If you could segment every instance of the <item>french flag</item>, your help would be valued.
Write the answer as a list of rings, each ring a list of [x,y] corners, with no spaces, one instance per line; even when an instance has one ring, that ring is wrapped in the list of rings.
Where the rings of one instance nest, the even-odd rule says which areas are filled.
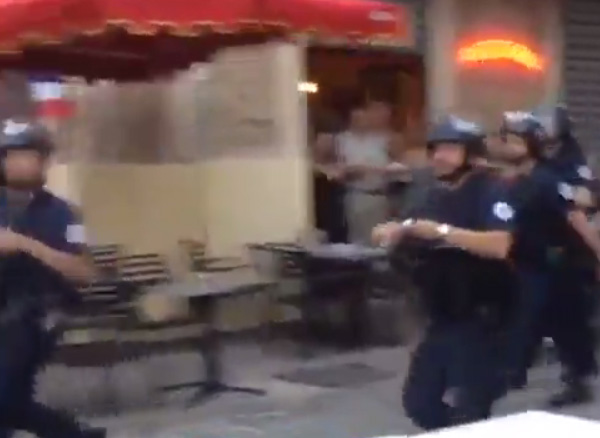
[[[32,97],[34,101],[36,109],[36,115],[41,118],[60,119],[70,118],[75,113],[75,103],[65,95],[65,87],[59,79],[52,81],[36,81],[31,83]]]

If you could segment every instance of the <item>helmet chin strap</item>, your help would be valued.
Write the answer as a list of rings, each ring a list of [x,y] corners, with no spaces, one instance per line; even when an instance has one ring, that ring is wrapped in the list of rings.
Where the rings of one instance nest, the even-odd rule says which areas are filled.
[[[36,192],[42,188],[45,184],[45,181],[43,177],[36,180],[26,181],[15,181],[6,183],[6,187],[10,190],[26,192],[32,192],[30,193]]]

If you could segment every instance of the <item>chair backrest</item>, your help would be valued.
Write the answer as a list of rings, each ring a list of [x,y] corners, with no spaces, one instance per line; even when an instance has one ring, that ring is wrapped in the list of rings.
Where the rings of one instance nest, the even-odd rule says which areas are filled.
[[[99,316],[113,313],[113,309],[127,301],[128,297],[124,296],[121,282],[110,280],[99,279],[81,289],[82,304],[83,305],[78,314],[91,314]]]
[[[161,255],[154,253],[149,253],[145,254],[137,254],[124,256],[119,259],[119,273],[121,280],[125,283],[137,286],[148,286],[168,282],[172,279],[171,273],[165,259]]]
[[[189,269],[193,272],[197,272],[201,271],[206,263],[207,252],[205,243],[191,239],[179,240],[179,244],[184,253]]]
[[[122,253],[122,246],[115,244],[111,244],[109,245],[101,245],[91,246],[90,249],[92,260],[97,269],[103,274],[110,273],[116,273],[119,259]]]

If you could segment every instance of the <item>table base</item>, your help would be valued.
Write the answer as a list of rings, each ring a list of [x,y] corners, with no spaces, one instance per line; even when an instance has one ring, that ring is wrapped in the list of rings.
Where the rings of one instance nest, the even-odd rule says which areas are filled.
[[[231,392],[238,393],[243,393],[258,396],[264,396],[268,393],[264,390],[252,388],[235,386],[231,386],[221,382],[207,381],[198,381],[166,386],[161,389],[164,391],[171,391],[189,388],[199,388],[197,391],[186,404],[186,408],[191,408],[223,393]]]

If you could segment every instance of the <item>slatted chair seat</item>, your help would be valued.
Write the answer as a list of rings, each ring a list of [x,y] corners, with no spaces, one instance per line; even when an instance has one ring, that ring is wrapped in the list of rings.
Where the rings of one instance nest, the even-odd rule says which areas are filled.
[[[78,310],[78,315],[103,315],[111,313],[117,306],[126,306],[133,296],[132,290],[128,289],[124,283],[114,280],[107,280],[100,278],[95,281],[81,290],[82,303]]]
[[[123,256],[119,261],[119,275],[121,280],[126,284],[138,287],[142,287],[151,286],[171,281],[172,277],[169,269],[165,260],[161,255],[152,253],[146,254],[139,254]]]
[[[59,350],[54,361],[72,366],[92,366],[107,365],[116,360],[118,349],[117,330],[132,314],[130,307],[131,294],[123,286],[121,282],[101,278],[81,289],[81,302],[73,314],[69,315],[61,325],[63,333],[59,342]]]
[[[89,327],[87,328],[74,328],[65,330],[59,344],[61,346],[65,346],[88,345],[96,343],[112,342],[116,342],[118,333],[117,328],[103,327]]]

